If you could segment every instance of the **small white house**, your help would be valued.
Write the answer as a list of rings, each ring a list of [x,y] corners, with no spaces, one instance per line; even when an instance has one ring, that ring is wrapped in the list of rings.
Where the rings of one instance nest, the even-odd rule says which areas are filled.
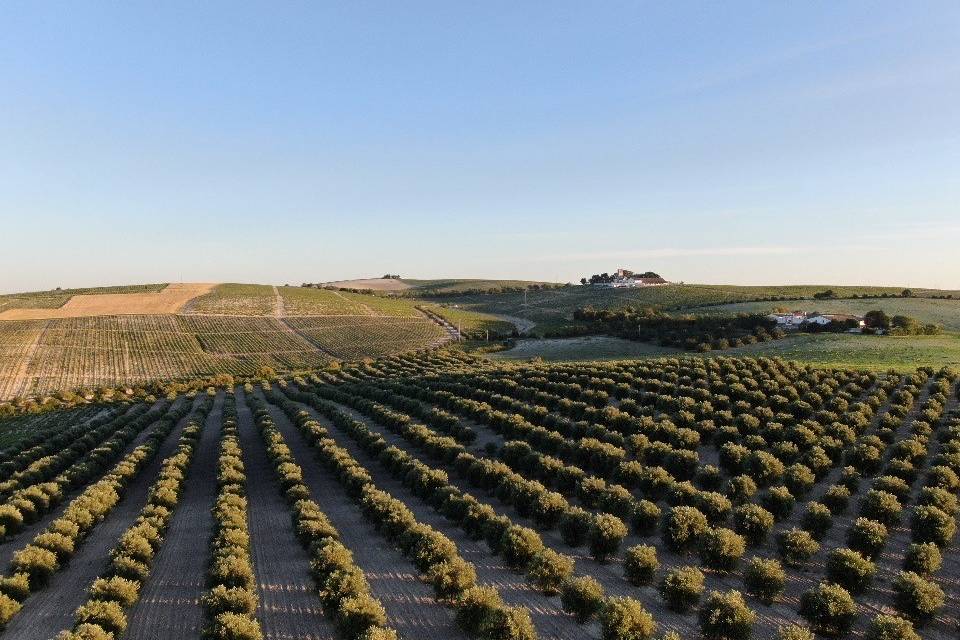
[[[852,321],[856,322],[856,326],[861,329],[866,325],[862,317],[843,314],[816,314],[807,317],[805,321],[806,323],[824,326],[836,322],[845,322]]]
[[[795,311],[790,313],[774,313],[767,316],[770,319],[776,321],[778,327],[786,329],[797,328],[807,319],[807,313],[800,311]]]

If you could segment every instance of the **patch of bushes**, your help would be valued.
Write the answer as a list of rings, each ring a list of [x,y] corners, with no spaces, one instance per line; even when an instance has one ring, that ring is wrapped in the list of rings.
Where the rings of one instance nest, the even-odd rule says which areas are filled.
[[[698,613],[699,623],[703,636],[710,640],[746,640],[750,637],[757,615],[747,606],[739,592],[731,590],[726,592],[711,591]]]
[[[783,591],[786,583],[786,573],[778,560],[754,557],[747,565],[744,572],[744,583],[747,593],[755,597],[768,606],[774,603]]]
[[[662,579],[658,586],[660,594],[669,608],[678,612],[686,612],[697,604],[704,590],[704,576],[700,570],[692,566],[685,566],[668,572]]]

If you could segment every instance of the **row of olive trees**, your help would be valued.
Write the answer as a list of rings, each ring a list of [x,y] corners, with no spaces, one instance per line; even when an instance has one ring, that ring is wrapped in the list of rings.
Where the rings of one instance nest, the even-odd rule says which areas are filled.
[[[50,579],[75,553],[86,537],[116,506],[124,490],[156,455],[162,442],[189,410],[189,405],[184,405],[167,413],[150,432],[145,442],[128,454],[104,477],[88,487],[68,504],[63,513],[34,538],[32,542],[16,552],[13,557],[9,575],[0,577],[0,625],[5,625],[20,609],[22,604],[31,594],[44,588]]]
[[[29,424],[30,433],[18,439],[14,445],[0,451],[0,481],[5,481],[37,460],[72,445],[80,436],[96,431],[101,427],[118,419],[127,410],[136,413],[147,411],[147,405],[138,405],[132,409],[126,406],[105,409],[103,415],[89,416],[91,409],[83,409],[72,412],[68,411],[54,412],[42,418],[43,424]]]
[[[597,615],[606,638],[651,638],[656,626],[653,617],[633,598],[607,598],[600,585],[588,578],[574,576],[575,563],[573,559],[548,547],[536,531],[514,524],[509,517],[499,514],[492,506],[481,502],[447,482],[446,473],[429,467],[404,451],[386,444],[383,437],[341,411],[336,406],[317,397],[287,389],[289,395],[308,402],[375,456],[378,462],[410,488],[413,493],[447,518],[456,523],[471,537],[485,540],[491,552],[500,555],[511,569],[525,573],[529,581],[548,596],[560,594],[562,606],[584,623]],[[587,533],[594,556],[601,561],[616,550],[626,533],[624,524],[613,516],[601,515],[592,520]],[[580,609],[583,598],[576,595],[584,586],[588,587],[597,604],[587,613]],[[272,395],[273,399],[292,415],[297,415],[295,405],[282,396]],[[482,590],[473,595],[483,597]]]
[[[207,574],[209,588],[202,597],[208,620],[205,636],[223,640],[262,640],[263,632],[255,614],[258,602],[253,564],[251,559],[247,512],[246,477],[237,428],[237,413],[233,392],[227,392],[224,401],[217,479],[218,491],[213,510],[214,530],[210,543],[211,553]]]
[[[147,411],[146,405],[141,405],[97,430],[93,440],[100,440],[95,448],[89,449],[87,441],[78,448],[70,447],[61,452],[41,459],[49,463],[43,470],[35,469],[36,475],[28,479],[28,474],[16,474],[23,485],[11,494],[5,503],[0,504],[0,536],[18,533],[25,525],[34,522],[60,504],[65,494],[85,484],[104,471],[117,460],[133,439],[147,426],[156,422],[163,414],[163,406]],[[64,470],[52,477],[48,474],[59,468]],[[86,451],[85,455],[78,454],[82,449]]]
[[[334,472],[350,497],[361,506],[362,513],[377,526],[380,533],[399,548],[425,576],[439,598],[454,608],[457,622],[468,634],[490,640],[534,640],[537,636],[527,608],[506,605],[495,588],[477,586],[475,567],[462,558],[455,543],[428,525],[420,523],[404,503],[376,487],[368,471],[345,449],[338,445],[321,425],[280,394],[271,392],[269,397],[293,419],[310,444],[317,449],[320,461]]]
[[[123,635],[127,625],[126,611],[139,600],[143,586],[149,576],[155,556],[163,543],[164,536],[178,504],[192,462],[203,425],[213,403],[213,393],[206,395],[191,415],[179,438],[176,451],[164,460],[157,479],[149,489],[147,501],[134,523],[123,533],[111,552],[108,568],[89,588],[87,601],[76,610],[73,630],[60,633],[57,640],[106,640]]]
[[[282,493],[291,511],[297,538],[309,555],[312,572],[324,610],[332,616],[339,631],[346,640],[397,640],[396,631],[387,626],[386,612],[379,600],[372,595],[365,574],[354,562],[352,552],[341,543],[336,529],[317,504],[310,497],[310,492],[303,480],[302,469],[296,462],[282,435],[274,423],[264,402],[254,395],[251,388],[247,395],[249,403],[253,408],[257,426],[263,439]]]

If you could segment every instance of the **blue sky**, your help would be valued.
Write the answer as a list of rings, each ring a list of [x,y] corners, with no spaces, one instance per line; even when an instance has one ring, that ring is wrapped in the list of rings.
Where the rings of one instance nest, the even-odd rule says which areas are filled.
[[[176,280],[299,283],[395,272],[409,277],[492,277],[570,280],[623,265],[690,282],[884,284],[960,288],[960,3],[952,2],[541,2],[4,3],[0,8],[0,205],[5,241],[0,256],[0,291]]]

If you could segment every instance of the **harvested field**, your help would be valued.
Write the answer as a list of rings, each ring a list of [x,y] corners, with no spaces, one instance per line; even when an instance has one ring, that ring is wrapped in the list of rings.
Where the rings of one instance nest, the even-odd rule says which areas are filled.
[[[30,308],[8,309],[0,312],[0,321],[9,320],[41,320],[46,319],[122,315],[166,314],[176,313],[193,298],[206,294],[216,285],[192,282],[191,284],[170,284],[158,292],[129,293],[80,294],[71,296],[68,301],[58,308]]]

